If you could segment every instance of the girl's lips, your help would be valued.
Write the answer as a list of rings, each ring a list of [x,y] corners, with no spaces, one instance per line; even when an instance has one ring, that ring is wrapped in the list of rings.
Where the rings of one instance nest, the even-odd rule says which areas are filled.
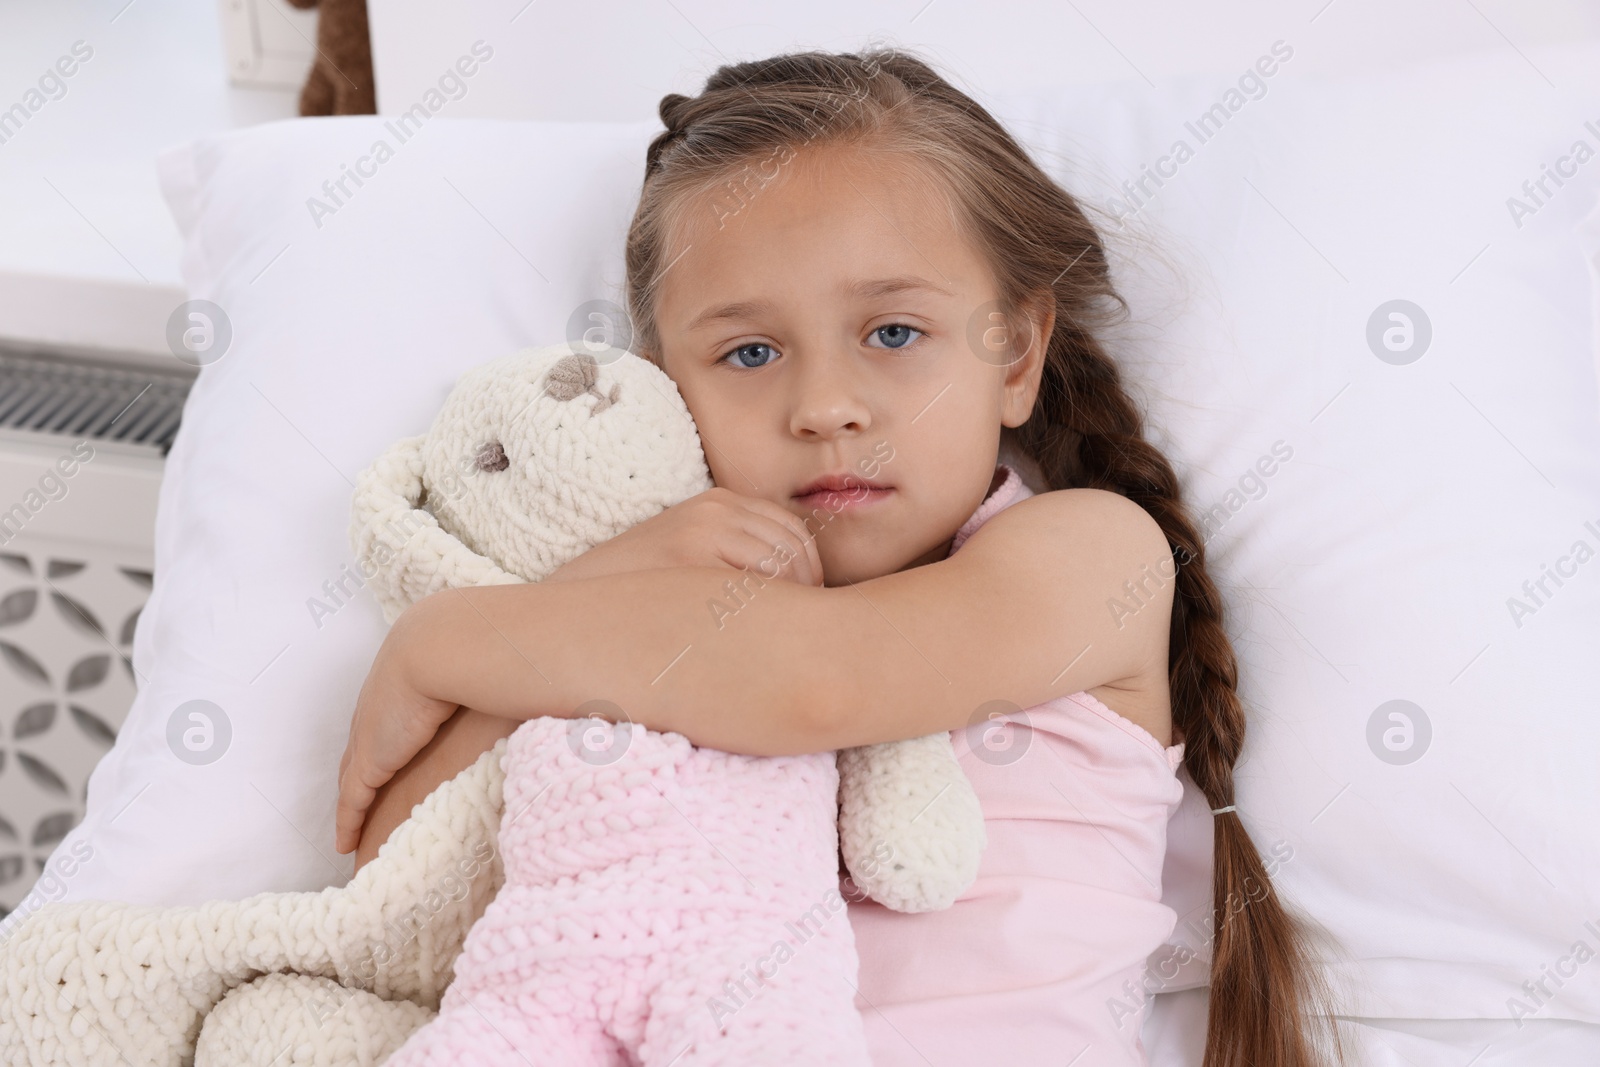
[[[803,505],[809,508],[823,508],[834,513],[870,506],[885,499],[894,491],[893,487],[873,487],[860,486],[842,490],[821,490],[795,498]]]

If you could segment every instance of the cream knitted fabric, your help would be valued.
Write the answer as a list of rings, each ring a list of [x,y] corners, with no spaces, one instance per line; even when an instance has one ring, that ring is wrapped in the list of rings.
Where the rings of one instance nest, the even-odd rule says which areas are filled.
[[[194,1059],[195,1067],[375,1067],[386,1060],[409,1036],[435,1014],[409,1001],[388,1002],[364,991],[349,988],[327,978],[271,973],[232,989],[208,1015],[200,1032]]]
[[[436,591],[450,587],[515,583],[524,581],[483,556],[465,549],[458,539],[443,529],[434,515],[419,505],[425,496],[423,447],[426,436],[404,438],[388,449],[360,474],[353,500],[351,536],[357,559],[373,561],[377,566],[368,583],[387,623],[393,623],[406,606]]]
[[[946,909],[975,879],[987,838],[979,798],[956,758],[949,734],[941,733],[919,738],[842,750],[838,753],[839,793],[839,831],[843,857],[856,887],[887,908],[905,913]]]
[[[198,906],[158,908],[95,901],[46,904],[18,926],[0,949],[6,1011],[0,1011],[0,1057],[6,1064],[177,1067],[193,1059],[202,1019],[228,991],[271,971],[299,972],[256,991],[257,1013],[267,1012],[284,1038],[262,1062],[271,1062],[289,1040],[334,1049],[355,1040],[351,1034],[380,1016],[410,1032],[435,1012],[466,934],[505,880],[498,845],[505,739],[429,795],[347,885],[310,893],[265,893],[240,901],[213,901]],[[337,1010],[317,1016],[300,1008],[320,986],[307,975],[336,980],[338,986],[373,994],[365,1014]],[[242,1038],[224,1035],[215,1044],[234,1051]],[[218,1064],[247,1063],[230,1052]]]

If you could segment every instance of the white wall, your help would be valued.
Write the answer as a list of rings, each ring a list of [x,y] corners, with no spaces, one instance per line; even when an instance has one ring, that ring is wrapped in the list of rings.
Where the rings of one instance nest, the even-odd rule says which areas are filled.
[[[159,190],[154,160],[162,148],[208,133],[296,115],[297,90],[230,87],[216,0],[13,0],[0,5],[0,111],[39,91],[39,78],[54,70],[73,70],[20,127],[12,125],[0,147],[0,338],[150,353],[171,366],[164,333],[167,316],[183,298],[179,268],[180,238]],[[55,67],[78,43],[81,60]]]
[[[628,121],[653,118],[659,97],[670,90],[693,95],[716,65],[800,49],[851,50],[877,37],[918,50],[975,97],[1047,83],[1084,82],[1241,70],[1279,37],[1296,48],[1296,71],[1305,76],[1488,47],[1514,48],[1600,34],[1600,4],[1578,0],[1249,0],[1206,4],[1173,0],[1007,0],[982,4],[967,0],[856,0],[846,3],[749,0],[461,0],[369,0],[379,113],[399,113],[414,104],[476,39],[493,48],[493,56],[469,81],[466,95],[449,103],[444,112],[457,117]]]

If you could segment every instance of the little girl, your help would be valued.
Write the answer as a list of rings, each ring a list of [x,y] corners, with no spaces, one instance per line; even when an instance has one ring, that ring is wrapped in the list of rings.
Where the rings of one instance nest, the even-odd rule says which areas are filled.
[[[339,847],[365,862],[418,801],[530,716],[565,716],[601,697],[633,722],[724,751],[767,756],[817,752],[949,731],[984,809],[988,843],[976,882],[946,911],[904,915],[847,892],[861,966],[856,996],[876,1066],[1140,1065],[1146,957],[1172,933],[1177,916],[1160,901],[1167,820],[1181,799],[1180,763],[1215,813],[1214,948],[1205,1067],[1321,1065],[1322,985],[1234,807],[1232,774],[1246,730],[1219,596],[1169,462],[1143,438],[1140,417],[1094,330],[1120,305],[1100,238],[1080,208],[984,109],[906,52],[875,48],[857,54],[800,53],[719,68],[698,97],[666,96],[625,253],[634,348],[674,380],[694,418],[716,486],[576,558],[543,583],[449,590],[416,603],[394,625],[362,690],[340,772]]]

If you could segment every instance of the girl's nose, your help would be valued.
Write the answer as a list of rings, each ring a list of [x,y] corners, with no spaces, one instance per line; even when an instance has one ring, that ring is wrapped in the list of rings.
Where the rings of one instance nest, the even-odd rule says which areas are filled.
[[[811,345],[793,360],[791,382],[791,431],[796,437],[828,439],[840,434],[859,435],[871,426],[871,414],[866,395],[865,383],[859,379],[857,363],[850,354],[830,345]]]

